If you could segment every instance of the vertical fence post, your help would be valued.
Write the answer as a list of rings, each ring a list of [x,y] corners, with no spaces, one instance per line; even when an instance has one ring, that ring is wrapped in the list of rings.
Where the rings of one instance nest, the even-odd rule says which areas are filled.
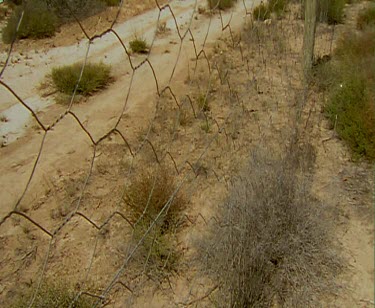
[[[305,13],[304,30],[303,53],[303,58],[304,72],[305,80],[306,82],[312,66],[314,53],[315,38],[316,24],[317,4],[317,0],[305,0]]]

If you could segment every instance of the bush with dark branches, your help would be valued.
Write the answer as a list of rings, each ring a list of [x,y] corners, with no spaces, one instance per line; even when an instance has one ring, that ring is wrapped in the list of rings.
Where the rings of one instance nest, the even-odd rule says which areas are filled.
[[[311,146],[302,151],[297,150],[282,157],[271,157],[269,150],[254,151],[247,167],[235,182],[233,189],[225,203],[220,206],[219,214],[221,218],[220,223],[213,226],[211,234],[203,243],[202,257],[205,272],[220,286],[215,299],[219,307],[272,307],[276,304],[280,307],[307,307],[320,292],[329,290],[334,276],[340,269],[340,261],[335,253],[330,234],[327,208],[312,196],[309,191],[309,181],[306,177],[314,162],[314,153]]]

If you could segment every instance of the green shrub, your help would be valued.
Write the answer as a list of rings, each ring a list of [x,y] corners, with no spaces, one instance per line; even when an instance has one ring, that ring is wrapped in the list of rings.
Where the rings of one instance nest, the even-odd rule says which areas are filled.
[[[121,0],[104,0],[104,2],[105,2],[107,6],[118,6]]]
[[[375,158],[375,102],[371,95],[367,89],[366,81],[361,78],[360,73],[356,73],[348,76],[343,83],[336,87],[333,91],[326,109],[328,116],[335,125],[337,133],[344,139],[355,153],[361,156],[366,156],[373,159]],[[375,69],[375,64],[372,68]]]
[[[201,111],[206,112],[210,111],[209,100],[205,93],[202,93],[198,95],[197,100],[198,109]]]
[[[41,38],[53,36],[56,30],[57,24],[57,18],[53,11],[50,10],[45,2],[41,0],[29,0],[24,7],[25,12],[17,36],[18,39],[29,38]],[[16,29],[23,9],[20,5],[14,11],[8,21],[6,26],[3,31],[2,38],[5,43],[11,43],[16,35]]]
[[[346,0],[318,0],[317,6],[317,20],[320,22],[325,22],[329,24],[335,24],[342,23],[343,21],[344,11]],[[301,9],[302,11],[302,18],[304,18],[304,2],[308,0],[303,0],[303,4]]]
[[[111,68],[107,65],[103,63],[99,63],[95,64],[91,63],[87,63],[83,71],[82,77],[78,85],[77,92],[75,93],[87,96],[105,87],[111,80],[110,72]],[[52,79],[54,84],[58,91],[65,94],[71,95],[73,92],[78,82],[82,67],[82,64],[76,64],[72,65],[55,68],[52,71]]]
[[[10,9],[8,6],[0,6],[0,22],[1,22],[8,16]]]
[[[22,4],[22,0],[10,0],[8,1],[14,5],[21,5]]]
[[[323,59],[328,59],[326,55],[315,60],[313,65],[312,72],[312,80],[311,80],[314,85],[316,85],[319,91],[326,91],[336,83],[335,77],[336,73],[334,70],[335,68],[330,59],[326,61]]]
[[[57,0],[51,0],[50,3],[51,7],[59,18],[62,24],[74,20],[74,16],[79,19],[83,19],[89,17],[102,11],[106,8],[106,3],[100,0],[63,0],[65,1]]]
[[[138,250],[136,255],[137,263],[141,265],[145,268],[148,275],[158,276],[158,278],[162,279],[178,267],[177,265],[180,255],[176,248],[176,239],[172,232],[165,233],[162,227],[157,224],[152,228],[146,236],[145,235],[149,227],[145,220],[142,220],[135,226],[134,239],[136,243],[143,238],[142,244]]]
[[[329,24],[335,24],[342,23],[343,21],[343,15],[345,4],[345,0],[319,0],[318,3],[318,17],[319,21],[323,22],[327,22]]]
[[[275,12],[278,15],[280,15],[285,9],[287,5],[288,1],[286,0],[269,0],[268,3],[268,7],[271,12]]]
[[[338,64],[336,77],[337,81],[336,87],[331,89],[329,102],[326,109],[329,116],[333,123],[337,117],[336,129],[338,133],[349,145],[354,152],[361,156],[365,156],[371,159],[375,159],[375,103],[374,99],[375,95],[375,30],[370,30],[358,34],[351,32],[347,33],[339,40],[335,54]]]
[[[47,282],[42,284],[36,297],[34,302],[33,307],[44,308],[66,308],[70,307],[83,308],[89,308],[94,306],[95,300],[87,296],[80,296],[77,301],[76,300],[72,306],[71,305],[75,299],[76,293],[72,287],[71,289],[68,285],[61,283],[57,284],[55,283]],[[34,290],[30,288],[21,293],[17,294],[16,298],[11,306],[13,308],[24,308],[29,307],[30,300],[33,294]]]
[[[375,25],[375,5],[372,5],[372,6],[366,9],[361,12],[360,13],[357,18],[357,27],[359,30],[363,30],[365,27],[370,26],[374,27]]]
[[[233,6],[237,0],[208,0],[208,5],[210,9],[214,9],[217,8],[221,10],[224,10],[233,7]]]
[[[318,73],[317,79],[323,80],[324,87],[320,87],[328,93],[328,100],[325,110],[327,115],[340,137],[345,140],[352,150],[355,156],[364,156],[372,160],[375,159],[375,63],[375,33],[374,29],[359,33],[351,32],[347,33],[339,40],[334,54],[332,63],[328,63],[323,66],[324,71]]]
[[[149,48],[147,43],[145,39],[135,36],[133,40],[129,42],[129,44],[130,48],[133,53],[139,53],[143,54],[148,52]]]
[[[262,3],[260,5],[256,6],[253,10],[253,15],[255,20],[265,20],[270,18],[270,10],[268,6]]]
[[[357,34],[353,32],[348,32],[343,34],[338,40],[337,47],[334,52],[334,56],[336,56],[341,61],[345,61],[345,59],[350,59],[349,61],[365,59],[374,55],[375,37],[375,29],[369,30]]]

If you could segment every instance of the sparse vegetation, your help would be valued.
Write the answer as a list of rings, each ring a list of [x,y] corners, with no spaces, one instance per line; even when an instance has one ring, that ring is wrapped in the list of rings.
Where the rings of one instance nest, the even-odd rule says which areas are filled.
[[[157,215],[159,214],[175,191],[176,187],[173,176],[166,169],[155,172],[144,172],[134,179],[127,188],[124,200],[129,207],[134,221],[135,222],[141,218],[148,224],[153,222]],[[182,210],[185,208],[186,202],[180,192],[171,201],[171,202],[168,210],[163,212],[158,222],[162,229],[166,232],[175,225],[179,218]]]
[[[275,13],[277,16],[281,16],[289,2],[288,0],[271,0],[266,3],[261,3],[253,9],[253,15],[255,20],[261,20],[263,21],[268,19],[271,17],[271,13]]]
[[[261,3],[253,9],[253,15],[255,20],[265,20],[270,18],[270,15],[271,13],[267,4]]]
[[[375,3],[368,8],[365,9],[361,12],[360,13],[357,18],[357,27],[359,30],[363,30],[367,27],[372,26],[370,27],[375,27]]]
[[[159,22],[157,28],[157,34],[162,35],[160,34],[165,34],[169,29],[168,30],[166,21],[162,21],[164,22]]]
[[[135,241],[140,240],[151,225],[155,222],[149,233],[144,239],[142,247],[139,251],[139,255],[138,260],[141,260],[148,269],[158,275],[164,275],[174,269],[178,258],[178,254],[175,248],[175,240],[174,235],[181,217],[182,212],[186,205],[186,201],[183,195],[179,192],[175,194],[176,187],[175,178],[164,168],[159,170],[144,172],[133,179],[127,189],[125,195],[124,200],[130,211],[135,230]],[[167,269],[167,272],[163,274],[160,270]]]
[[[233,6],[237,0],[208,0],[208,5],[210,9],[214,9],[216,8],[222,10],[224,10],[233,7]]]
[[[317,76],[316,81],[320,89],[326,91],[328,98],[328,102],[325,109],[327,115],[340,137],[346,141],[356,156],[364,156],[370,159],[375,159],[375,76],[375,61],[374,57],[375,49],[375,29],[368,29],[360,33],[348,32],[338,41],[337,48],[334,53],[332,61],[325,63],[317,69]]]
[[[209,133],[211,129],[211,126],[209,122],[207,116],[204,121],[201,125],[201,129],[206,133]]]
[[[343,13],[345,5],[346,0],[319,0],[318,3],[318,17],[321,22],[326,22],[329,24],[335,24],[342,23],[343,19]]]
[[[0,122],[4,122],[3,123],[10,121],[9,120],[5,115],[1,114],[0,117]]]
[[[45,282],[41,286],[37,295],[34,302],[33,307],[44,308],[66,308],[70,307],[83,308],[89,308],[93,306],[95,302],[93,298],[84,295],[80,296],[75,302],[76,293],[74,289],[63,283]],[[17,294],[16,298],[11,306],[13,308],[24,308],[29,307],[31,297],[32,297],[34,289],[31,288],[24,290],[24,292]]]
[[[203,241],[202,256],[204,271],[210,275],[213,281],[220,286],[213,299],[216,307],[309,307],[320,292],[327,292],[333,287],[332,278],[341,268],[330,234],[328,214],[327,209],[309,194],[309,185],[306,176],[313,166],[315,155],[312,147],[307,145],[299,151],[296,144],[286,157],[271,157],[269,149],[253,151],[249,164],[238,178],[226,202],[219,207],[220,221],[212,226],[211,234]]]
[[[17,26],[23,10],[25,11],[21,25],[16,37],[18,39],[32,38],[37,39],[53,36],[60,25],[74,20],[74,16],[81,19],[91,16],[103,10],[108,6],[114,6],[119,4],[119,0],[78,0],[56,1],[30,0],[26,2],[18,1],[12,1],[8,3],[15,7],[13,13],[8,20],[7,24],[3,31],[2,37],[4,43],[11,43],[16,35]]]
[[[31,0],[26,3],[24,7],[25,12],[17,34],[16,35],[16,30],[23,10],[22,6],[18,6],[10,17],[5,28],[4,28],[2,36],[4,43],[11,43],[15,37],[19,39],[29,38],[33,38],[35,39],[49,37],[53,36],[57,27],[57,18],[53,11],[50,10],[45,2],[41,0]]]
[[[133,40],[129,42],[129,44],[130,48],[133,53],[138,53],[143,54],[148,53],[149,49],[148,45],[145,39],[135,36]]]
[[[53,69],[51,74],[54,85],[58,91],[64,94],[71,95],[76,87],[77,86],[77,93],[86,96],[92,94],[97,91],[106,87],[111,80],[110,72],[111,70],[110,66],[103,63],[87,63],[84,68],[81,79],[78,85],[77,85],[81,72],[82,68],[82,64],[76,64],[55,68]]]
[[[197,100],[198,110],[205,112],[206,112],[210,111],[209,100],[205,93],[202,93],[198,95]]]
[[[283,13],[288,3],[288,0],[269,0],[268,3],[269,10],[272,12],[275,12],[278,16],[282,14]]]
[[[7,6],[0,6],[0,22],[2,21],[7,17],[8,13],[9,10]]]
[[[317,19],[320,22],[324,22],[330,24],[338,24],[343,22],[344,12],[345,5],[347,1],[345,0],[318,0],[318,4]],[[304,19],[304,5],[302,5],[302,15]]]

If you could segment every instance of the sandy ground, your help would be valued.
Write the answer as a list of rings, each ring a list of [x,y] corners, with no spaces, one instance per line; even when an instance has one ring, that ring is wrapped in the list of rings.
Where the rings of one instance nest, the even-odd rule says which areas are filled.
[[[147,132],[160,158],[169,150],[179,170],[178,180],[190,173],[184,191],[189,198],[186,226],[177,237],[178,246],[185,256],[169,283],[155,284],[151,277],[138,277],[141,270],[134,261],[119,281],[131,287],[132,292],[118,284],[110,290],[110,307],[184,307],[192,305],[213,307],[206,294],[215,286],[201,277],[189,259],[194,253],[194,242],[203,234],[208,222],[215,217],[215,205],[226,197],[229,180],[238,173],[251,148],[260,143],[281,145],[288,138],[295,111],[295,101],[300,93],[300,73],[299,68],[302,24],[297,22],[290,25],[283,21],[266,29],[264,35],[271,39],[259,49],[256,40],[233,48],[228,29],[222,33],[220,15],[192,17],[195,2],[187,0],[170,2],[180,30],[184,33],[189,23],[198,52],[204,41],[214,73],[210,79],[205,59],[195,62],[195,52],[188,34],[181,43],[174,22],[166,10],[160,16],[170,30],[162,35],[155,36],[158,11],[150,11],[114,27],[125,43],[138,31],[150,42],[154,40],[149,59],[155,71],[160,89],[170,84],[187,116],[182,125],[173,129],[177,108],[172,96],[167,94],[157,100],[155,80],[149,66],[144,65],[133,73],[124,50],[113,35],[107,34],[90,46],[88,58],[112,64],[116,81],[106,90],[79,104],[74,104],[72,110],[89,134],[85,133],[77,120],[68,114],[45,135],[5,88],[0,88],[2,112],[9,115],[9,122],[0,124],[2,129],[13,122],[22,124],[8,129],[7,147],[0,148],[0,180],[2,184],[0,218],[10,212],[21,197],[42,144],[41,156],[29,187],[17,208],[49,231],[57,230],[79,199],[81,212],[100,225],[110,214],[122,207],[117,204],[131,163],[136,174],[156,162],[151,147],[144,147],[134,160],[117,134],[108,138],[94,148],[90,136],[96,141],[117,125],[135,152]],[[322,307],[371,307],[373,296],[373,212],[372,203],[373,172],[370,165],[351,162],[348,150],[333,134],[321,113],[322,98],[313,94],[304,114],[308,135],[317,152],[313,191],[317,197],[337,210],[337,236],[348,264],[339,280],[340,290],[327,301],[322,301]],[[70,220],[52,241],[42,232],[17,216],[0,226],[0,243],[6,252],[0,260],[4,269],[0,281],[0,304],[13,297],[15,290],[14,285],[27,285],[34,281],[47,259],[46,276],[53,279],[61,276],[75,282],[78,289],[90,289],[90,283],[96,284],[93,292],[101,294],[127,256],[128,248],[124,239],[129,237],[129,227],[122,219],[114,218],[106,229],[98,232],[80,216]],[[29,104],[35,107],[43,124],[51,126],[65,111],[64,106],[54,104],[53,96],[44,97],[38,87],[53,66],[83,60],[87,49],[87,40],[73,45],[59,44],[42,52],[27,51],[30,61],[23,58],[6,70],[2,81],[10,86]],[[197,109],[196,100],[209,88],[210,110],[208,119],[199,114],[195,119],[185,98],[186,92],[191,96]],[[224,23],[230,20],[233,32],[237,33],[245,21],[244,6],[240,2],[232,13],[223,14]],[[330,49],[330,29],[318,29],[317,51],[325,55]],[[185,161],[199,162],[199,171],[196,178]],[[94,166],[85,193],[80,194],[92,162]],[[134,66],[142,62],[146,56],[131,56]],[[226,128],[216,138],[217,126]],[[197,62],[196,74],[191,73]]]
[[[142,120],[147,119],[147,113],[152,111],[152,100],[156,93],[155,81],[149,66],[144,65],[132,75],[132,69],[123,48],[114,35],[107,34],[89,46],[86,40],[71,46],[52,48],[43,52],[37,51],[28,52],[19,63],[10,65],[5,71],[2,81],[12,88],[17,95],[36,112],[45,126],[53,125],[65,111],[65,107],[54,104],[54,98],[50,96],[43,98],[38,88],[52,68],[61,65],[84,61],[87,51],[89,60],[97,62],[101,61],[113,65],[116,82],[105,91],[89,99],[86,103],[74,105],[72,110],[96,140],[110,130],[120,118],[130,114],[131,124],[138,122],[142,128]],[[1,216],[10,211],[21,194],[30,174],[41,144],[43,133],[31,118],[29,111],[25,109],[7,89],[1,86],[1,113],[9,120],[0,126],[0,130],[8,146],[2,149],[1,164],[5,169],[1,174],[1,182],[6,184],[3,189]],[[159,10],[153,10],[134,18],[114,28],[125,44],[137,33],[153,44],[151,50],[149,60],[155,70],[160,90],[168,84],[173,74],[186,73],[187,62],[195,55],[193,46],[189,34],[185,36],[182,45],[169,11],[163,10],[159,19],[167,22],[167,27],[171,29],[167,35],[155,37]],[[48,135],[42,152],[47,154],[42,161],[43,166],[37,168],[47,174],[50,166],[55,170],[61,162],[61,156],[71,156],[64,161],[82,161],[82,153],[87,153],[90,142],[77,124],[68,115]],[[171,7],[176,17],[177,27],[182,35],[186,34],[187,26],[192,21],[191,28],[197,49],[200,49],[204,41],[213,42],[222,34],[220,17],[216,16],[211,19],[206,16],[198,16],[197,20],[193,17],[196,1],[176,1],[171,3]],[[235,28],[241,25],[244,15],[244,8],[242,3],[237,8],[232,17],[231,26]],[[135,67],[146,58],[135,56],[130,59]],[[231,17],[231,13],[223,15],[224,25]],[[132,85],[129,91],[129,82],[133,76]],[[66,169],[67,165],[62,165],[58,168]],[[34,177],[34,182],[39,182],[38,177]],[[136,126],[133,131],[141,129]],[[251,0],[247,5],[251,8]],[[20,57],[16,53],[12,57]],[[179,53],[180,45],[183,52]],[[129,92],[129,98],[125,96]]]

